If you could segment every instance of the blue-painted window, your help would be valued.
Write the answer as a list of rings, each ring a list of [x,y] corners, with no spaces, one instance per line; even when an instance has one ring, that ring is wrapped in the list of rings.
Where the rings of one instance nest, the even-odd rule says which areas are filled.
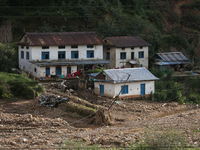
[[[144,51],[140,51],[139,53],[138,51],[138,58],[144,58]]]
[[[78,51],[71,51],[71,58],[78,58],[79,56],[78,55]]]
[[[49,52],[42,52],[42,60],[45,59],[49,59]]]
[[[21,51],[21,57],[23,60],[24,56],[24,51]]]
[[[29,60],[29,52],[26,52],[26,59]]]
[[[92,50],[87,50],[87,58],[94,58],[94,51]]]
[[[121,52],[120,55],[120,59],[126,59],[126,52]]]
[[[108,59],[109,61],[110,57],[110,52],[107,52],[106,59]]]
[[[66,57],[65,53],[66,55],[65,51],[58,51],[58,59],[65,59],[66,58],[65,55]]]
[[[134,52],[131,52],[131,60],[135,60],[134,59],[135,55],[134,57]]]
[[[128,93],[128,85],[125,85],[125,86],[124,85],[120,87],[123,88],[121,92],[121,94],[127,94]],[[124,88],[123,87],[124,86]]]

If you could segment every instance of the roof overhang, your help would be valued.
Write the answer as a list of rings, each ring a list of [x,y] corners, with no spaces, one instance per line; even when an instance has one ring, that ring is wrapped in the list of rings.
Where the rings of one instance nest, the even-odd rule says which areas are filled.
[[[88,65],[103,64],[109,64],[109,61],[102,59],[97,59],[93,60],[69,60],[53,61],[31,61],[31,63],[41,67],[44,66],[66,66],[81,65]]]

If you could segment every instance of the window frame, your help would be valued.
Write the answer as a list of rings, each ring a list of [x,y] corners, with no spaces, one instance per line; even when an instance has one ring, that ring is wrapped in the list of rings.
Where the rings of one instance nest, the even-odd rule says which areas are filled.
[[[134,60],[135,58],[135,53],[133,52],[131,52],[131,60]]]
[[[78,45],[73,45],[72,44],[71,49],[78,49]]]
[[[24,59],[24,51],[21,51],[21,59]]]
[[[58,46],[58,49],[65,49],[65,46]]]
[[[121,94],[128,94],[129,93],[128,86],[128,85],[122,85],[121,87],[122,91],[121,89]],[[124,86],[124,88],[122,87]],[[122,88],[123,88],[123,89],[122,90]]]
[[[58,59],[66,59],[66,52],[64,51],[58,51]],[[64,54],[64,58],[63,56]],[[60,56],[60,57],[59,58],[59,56]]]
[[[43,51],[43,52],[41,52],[41,58],[42,60],[48,60],[50,58],[50,52],[49,51]],[[42,57],[45,55],[45,58]],[[45,54],[46,53],[46,54]],[[48,56],[48,57],[47,57]]]
[[[144,51],[139,51],[138,53],[138,57],[139,59],[144,58]]]
[[[29,60],[29,52],[26,52],[26,59]]]
[[[42,49],[49,49],[49,46],[42,46]]]
[[[71,59],[75,59],[79,58],[79,51],[71,51],[71,58]],[[72,58],[73,55],[75,56],[73,57]],[[76,56],[77,54],[77,58]],[[73,54],[73,53],[74,53],[75,54]]]
[[[120,52],[120,60],[126,60],[126,52]]]
[[[110,52],[107,52],[106,55],[106,59],[109,60],[110,60]],[[108,54],[109,54],[109,55],[108,56]]]
[[[94,50],[87,50],[87,58],[94,58]]]
[[[87,48],[94,48],[94,45],[87,45]]]

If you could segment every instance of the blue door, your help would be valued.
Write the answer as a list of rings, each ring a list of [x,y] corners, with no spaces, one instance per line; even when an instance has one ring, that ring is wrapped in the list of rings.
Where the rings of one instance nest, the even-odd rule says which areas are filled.
[[[50,74],[50,68],[46,68],[46,76],[48,77]]]
[[[141,86],[141,96],[144,96],[145,94],[145,84],[141,84],[140,88]]]
[[[56,67],[56,75],[61,75],[61,67]]]
[[[100,95],[103,96],[104,96],[104,85],[100,85]]]

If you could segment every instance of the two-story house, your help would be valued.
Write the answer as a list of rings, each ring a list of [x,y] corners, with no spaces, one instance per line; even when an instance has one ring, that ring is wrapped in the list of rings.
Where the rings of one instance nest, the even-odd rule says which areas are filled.
[[[138,36],[119,36],[117,37],[106,37],[104,40],[105,44],[104,49],[104,58],[110,62],[107,66],[110,68],[127,68],[142,67],[146,67],[148,70],[148,46],[150,46],[150,44],[148,43],[140,37]]]
[[[35,77],[43,77],[53,75],[64,75],[71,74],[85,68],[90,69],[94,68],[94,65],[99,65],[104,66],[102,65],[106,64],[110,62],[103,60],[103,48],[104,42],[97,33],[93,32],[54,32],[52,33],[25,33],[17,44],[19,51],[19,68],[28,72]]]

